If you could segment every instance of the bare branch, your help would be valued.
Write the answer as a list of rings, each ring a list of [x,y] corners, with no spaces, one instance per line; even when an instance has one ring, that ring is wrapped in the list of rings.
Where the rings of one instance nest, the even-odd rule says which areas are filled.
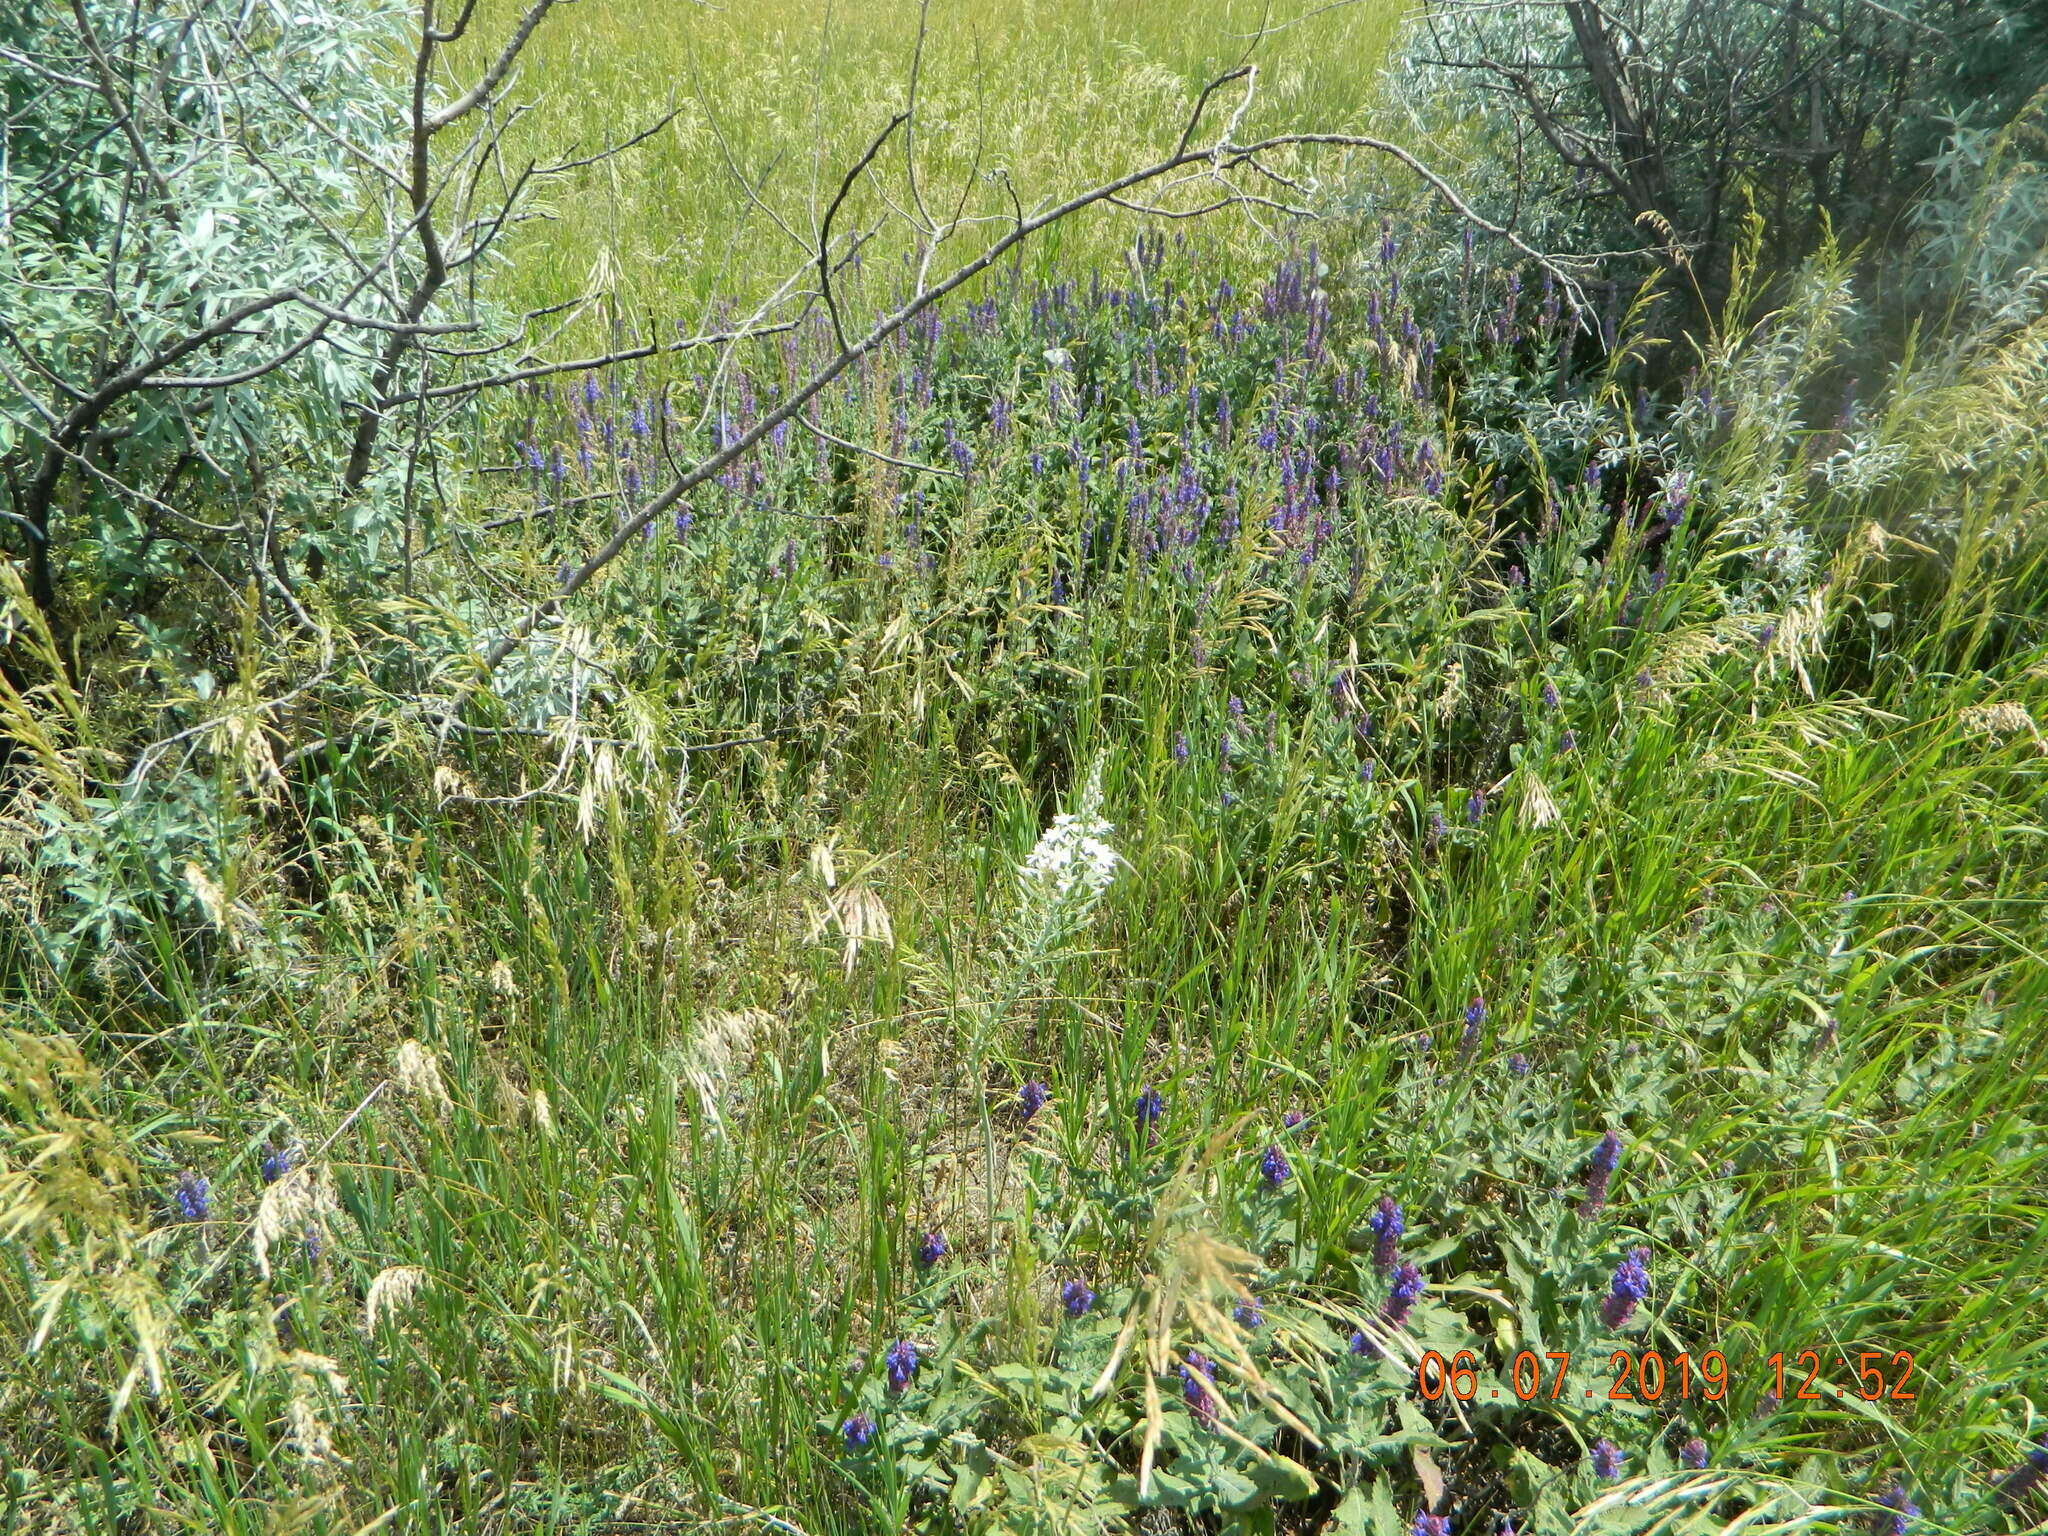
[[[1193,139],[1211,97],[1219,89],[1234,80],[1251,76],[1255,69],[1248,64],[1239,66],[1209,82],[1201,92],[1175,150],[1176,154],[1184,153]]]
[[[422,124],[427,134],[435,134],[473,110],[491,96],[515,64],[537,28],[558,0],[534,0],[497,57],[469,92],[427,116]],[[430,51],[433,44],[445,40],[434,33],[422,40]],[[468,8],[461,21],[463,26],[467,26]]]
[[[832,222],[858,179],[880,151],[891,134],[909,120],[909,113],[903,112],[894,115],[863,154],[845,174],[838,191],[825,213],[820,230],[816,259],[823,299],[830,317],[836,341],[844,349],[846,341],[831,283],[833,272],[830,262]]]
[[[928,463],[900,458],[865,445],[858,444],[827,431],[804,415],[800,414],[794,418],[805,430],[824,441],[895,466],[937,475],[965,479],[960,471]]]
[[[463,381],[382,397],[381,407],[387,409],[419,400],[451,398],[565,373],[588,371],[630,361],[784,333],[796,329],[799,319],[717,333],[701,334],[670,343],[655,343],[620,349],[588,357],[537,364],[473,380]]]

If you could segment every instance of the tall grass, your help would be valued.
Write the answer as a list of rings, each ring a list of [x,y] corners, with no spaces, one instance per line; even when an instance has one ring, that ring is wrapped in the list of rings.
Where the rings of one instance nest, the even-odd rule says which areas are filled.
[[[770,0],[745,6],[649,8],[616,0],[583,0],[543,33],[527,67],[544,99],[510,144],[547,162],[588,154],[675,109],[675,121],[633,152],[554,185],[549,222],[514,245],[511,294],[534,308],[599,293],[626,327],[689,316],[714,297],[755,303],[807,260],[797,240],[811,240],[844,172],[908,100],[914,74],[920,121],[888,148],[842,214],[842,229],[861,229],[893,206],[943,219],[958,211],[994,216],[1090,185],[1171,151],[1204,84],[1247,57],[1262,69],[1257,98],[1240,134],[1306,129],[1361,132],[1375,120],[1377,75],[1399,28],[1402,8],[1388,0],[1286,11],[1244,0],[1103,5],[1067,0],[1021,7],[938,0],[929,7],[872,0]],[[1027,255],[1040,272],[1118,265],[1131,235],[1126,217],[1114,213],[1061,226]],[[908,248],[894,220],[866,255],[883,272]],[[1216,221],[1237,238],[1258,245],[1269,218]]]
[[[1646,419],[1597,357],[1557,377],[1563,321],[1486,269],[1461,293],[1408,249],[1242,276],[1242,256],[1158,244],[1099,286],[1061,264],[878,354],[825,403],[819,425],[926,473],[790,434],[614,569],[470,732],[348,734],[247,807],[204,934],[141,910],[94,966],[54,969],[24,942],[8,958],[23,1017],[0,1046],[0,1398],[7,1518],[75,1531],[1367,1529],[1396,1536],[1427,1500],[1469,1530],[1703,1532],[1865,1518],[1899,1478],[1934,1531],[2025,1530],[2040,1510],[1993,1492],[2044,1431],[2044,1057],[2048,665],[2037,325],[1924,360],[1844,427],[1805,424],[1842,328],[1841,270],[1823,265],[1780,315],[1732,315],[1682,419]],[[459,544],[391,614],[424,688],[465,652],[471,558],[516,589],[610,524],[605,493],[648,465],[649,381],[620,369],[592,391],[530,395],[491,451],[498,503],[537,515]],[[1579,1350],[1560,1400],[1431,1406],[1345,1341],[1386,1312],[1366,1216],[1391,1193],[1430,1287],[1407,1335],[1500,1373],[1520,1347]],[[1119,870],[1086,921],[1049,923],[1020,866],[1095,770]],[[1727,1397],[1608,1406],[1608,1345],[1727,1357]],[[561,74],[613,99],[650,95],[623,9],[588,6]],[[603,242],[643,240],[649,183],[567,218],[535,296],[577,284]],[[1078,13],[1004,39],[1025,81],[1120,57]],[[1193,1347],[1251,1369],[1221,1377],[1255,1457],[1203,1425],[1173,1369]],[[833,132],[860,133],[863,60],[899,56],[910,23],[894,11],[834,62]],[[1618,1259],[1647,1246],[1652,1293],[1621,1338],[1591,1321]],[[743,418],[791,366],[779,340],[702,398]],[[1864,1403],[1839,1361],[1912,1353],[1918,1397]],[[37,698],[7,682],[8,721],[89,716],[57,668]],[[1589,1153],[1608,1129],[1627,1142],[1604,1209],[1578,1215]],[[1821,1397],[1771,1401],[1773,1353],[1824,1356]],[[1143,9],[1122,20],[1190,72],[1212,55]],[[739,13],[696,13],[748,92]],[[909,1390],[885,1391],[883,1352],[903,1338],[926,1350]],[[1266,1326],[1232,1336],[1233,1275],[1257,1289]],[[973,60],[959,26],[934,32],[934,80]],[[1619,1484],[1597,1483],[1586,1451],[1605,1436],[1628,1453]],[[52,737],[37,781],[56,796],[79,747]],[[1252,1405],[1259,1373],[1319,1443]],[[1680,1477],[1675,1443],[1706,1439],[1713,1476]],[[1538,440],[1560,395],[1594,428]],[[181,1172],[211,1181],[203,1214],[178,1205]],[[1086,1318],[1064,1316],[1067,1279],[1099,1293]],[[1137,1343],[1091,1395],[1126,1317]],[[879,1439],[853,1447],[842,1426],[872,1408]],[[1047,85],[1010,112],[1065,111]]]

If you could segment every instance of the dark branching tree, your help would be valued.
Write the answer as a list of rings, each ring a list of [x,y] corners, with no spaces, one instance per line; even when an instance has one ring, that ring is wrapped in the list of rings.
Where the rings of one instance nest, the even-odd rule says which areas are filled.
[[[336,561],[367,577],[390,548],[396,498],[377,478],[393,464],[378,453],[412,381],[470,356],[519,347],[524,327],[490,313],[480,275],[536,184],[570,167],[505,163],[503,95],[522,52],[556,0],[534,0],[470,79],[455,79],[444,62],[475,24],[476,0],[446,16],[431,2],[411,16],[387,5],[66,1],[0,16],[0,75],[7,93],[4,240],[0,240],[0,462],[8,518],[35,604],[54,620],[68,581],[77,612],[171,621],[255,589],[265,613],[307,622],[293,573]]]
[[[1900,233],[1900,217],[1924,178],[1920,169],[1960,116],[2002,123],[2048,78],[2048,4],[2031,0],[1430,0],[1423,19],[1425,63],[1466,77],[1490,98],[1537,195],[1549,194],[1580,210],[1585,241],[1634,251],[1665,274],[1687,323],[1718,313],[1727,295],[1740,220],[1752,205],[1764,216],[1768,243],[1762,259],[1779,268],[1812,251],[1829,225],[1843,240],[1880,247]]]

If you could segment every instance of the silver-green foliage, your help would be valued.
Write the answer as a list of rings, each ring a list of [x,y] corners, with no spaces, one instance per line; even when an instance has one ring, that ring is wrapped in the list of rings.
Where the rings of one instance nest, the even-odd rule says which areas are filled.
[[[290,603],[290,568],[319,540],[326,558],[374,560],[386,502],[360,497],[335,530],[336,449],[353,403],[366,397],[371,329],[330,319],[323,307],[372,323],[396,321],[398,282],[388,185],[398,173],[387,146],[401,106],[388,52],[398,12],[388,5],[239,3],[79,1],[78,5],[19,8],[0,24],[8,112],[0,221],[0,286],[9,294],[0,384],[0,444],[13,540],[28,556],[37,602],[49,608],[69,577],[83,581],[77,599],[175,627],[206,628],[205,614],[256,581],[267,602]]]

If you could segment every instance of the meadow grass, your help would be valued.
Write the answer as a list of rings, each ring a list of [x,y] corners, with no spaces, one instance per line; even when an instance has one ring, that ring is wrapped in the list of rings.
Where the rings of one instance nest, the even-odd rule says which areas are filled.
[[[1819,475],[1848,433],[1788,420],[1830,355],[1826,301],[1744,316],[1704,349],[1717,418],[1649,429],[1588,342],[1560,380],[1561,321],[1490,263],[1462,290],[1419,241],[1387,254],[1341,230],[1324,273],[1298,253],[1253,278],[1232,234],[1124,255],[1109,225],[883,350],[820,406],[834,436],[957,473],[915,472],[790,432],[584,593],[556,647],[509,671],[485,724],[338,741],[276,795],[249,790],[209,932],[149,918],[97,963],[59,974],[19,943],[6,957],[25,1025],[4,1037],[0,1313],[25,1347],[0,1368],[8,1519],[55,1531],[1319,1530],[1399,1536],[1426,1502],[1471,1531],[1702,1533],[1889,1518],[1876,1501],[1901,1480],[1930,1532],[2026,1530],[2040,1509],[1996,1494],[2048,1421],[2044,819],[2048,654],[2039,423],[2014,407],[2042,376],[2038,327],[1919,364],[1870,408],[1900,455],[1867,482]],[[493,506],[541,514],[452,546],[384,616],[432,690],[431,630],[463,654],[471,559],[523,590],[612,526],[605,494],[654,469],[655,383],[621,369],[543,393],[477,430]],[[933,30],[933,101],[964,125],[974,71],[997,83],[1035,185],[1066,174],[1061,145],[1114,118],[1101,163],[1177,121],[1187,82],[1228,50],[1165,8],[1066,9]],[[681,131],[520,256],[534,300],[574,289],[600,258],[651,308],[693,292],[697,228],[746,276],[768,263],[766,235],[731,223]],[[808,92],[796,11],[688,12],[701,66],[764,147],[858,140],[911,34],[901,9],[837,20],[822,134],[761,105]],[[600,127],[683,72],[685,38],[587,0],[536,69]],[[725,383],[675,387],[673,433],[697,444],[774,396],[819,337],[763,343]],[[1576,1352],[1559,1399],[1425,1403],[1405,1367],[1426,1345],[1504,1385],[1521,1349]],[[1098,899],[1023,872],[1056,813],[1101,816],[1120,862]],[[1725,1395],[1613,1403],[1610,1349],[1726,1357]],[[1428,1288],[1382,1362],[1352,1345],[1392,1315],[1368,1217],[1393,1196]],[[1303,46],[1293,109],[1328,108],[1361,74]],[[1621,1325],[1598,1315],[1625,1253],[1647,1248],[1650,1294]],[[1055,81],[1160,78],[1154,120]],[[1863,1399],[1852,1372],[1869,1351],[1895,1388],[1906,1351],[1916,1397]],[[1222,1360],[1226,1435],[1207,1421],[1189,1350]],[[1360,6],[1321,21],[1361,50],[1384,47],[1384,20]],[[1589,441],[1533,441],[1559,396],[1585,406]],[[1624,1138],[1618,1169],[1590,1202],[1589,1161],[1606,1131]],[[924,1352],[907,1388],[888,1390],[886,1351],[906,1339]],[[1613,1484],[1590,1466],[1602,1437],[1626,1455]],[[179,1206],[181,1173],[210,1181],[198,1214]],[[964,127],[932,152],[957,175]]]
[[[713,299],[755,303],[801,266],[842,173],[907,102],[915,62],[920,119],[881,156],[842,214],[841,230],[865,228],[889,207],[998,216],[1098,182],[1171,151],[1204,84],[1248,58],[1262,69],[1257,95],[1239,136],[1295,130],[1366,132],[1381,120],[1376,83],[1403,16],[1392,0],[1284,10],[1246,0],[1141,0],[1110,6],[1072,0],[1022,6],[938,0],[927,10],[893,0],[769,0],[744,6],[642,5],[620,0],[582,0],[542,34],[526,68],[541,105],[508,142],[511,158],[568,159],[617,142],[673,108],[676,120],[636,150],[552,186],[547,221],[511,246],[509,298],[535,308],[603,294],[617,324],[690,319]],[[1127,217],[1105,211],[1059,227],[1025,253],[1033,274],[1120,266],[1132,232]],[[1210,239],[1264,246],[1272,218],[1254,213],[1211,221]],[[885,271],[907,249],[902,225],[893,219],[867,253],[870,266]],[[1240,98],[1231,95],[1210,127],[1218,130]]]

